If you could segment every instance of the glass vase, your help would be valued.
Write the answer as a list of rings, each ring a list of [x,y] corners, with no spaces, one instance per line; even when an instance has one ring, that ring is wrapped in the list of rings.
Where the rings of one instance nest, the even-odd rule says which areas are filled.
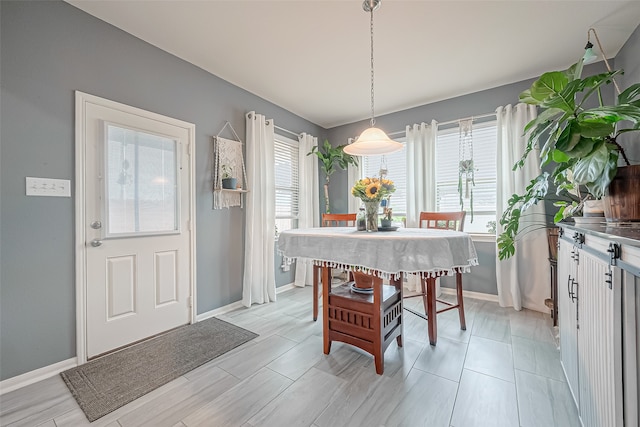
[[[366,232],[374,232],[378,231],[378,213],[379,209],[380,201],[364,201],[365,210],[366,226]]]

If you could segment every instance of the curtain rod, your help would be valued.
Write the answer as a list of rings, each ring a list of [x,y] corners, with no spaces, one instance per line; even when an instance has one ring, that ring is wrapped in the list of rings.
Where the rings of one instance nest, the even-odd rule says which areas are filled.
[[[300,136],[300,133],[297,133],[284,128],[280,127],[276,125],[274,125],[274,128],[283,132],[285,132],[295,136],[298,137]]]
[[[298,137],[302,134],[301,133],[297,133],[284,128],[278,126],[274,124],[274,129],[280,130],[280,131],[288,133],[297,137]],[[252,116],[249,112],[248,116],[255,119],[257,117],[254,115]],[[269,119],[265,121],[268,125],[269,120],[273,120],[271,119]]]
[[[436,122],[438,126],[453,124],[464,120],[467,120],[472,119],[470,120],[480,119],[488,117],[494,116],[497,114],[494,112],[490,113],[489,113],[478,115],[476,115],[469,117],[457,119],[444,122]],[[396,131],[388,133],[388,136],[400,135],[406,133],[406,130],[399,130],[401,131]]]
[[[437,122],[437,126],[451,124],[465,120],[467,120],[472,119],[470,120],[480,119],[493,116],[497,116],[495,112],[491,112],[493,113],[488,113],[480,115],[476,115],[464,118],[457,119],[444,122]]]

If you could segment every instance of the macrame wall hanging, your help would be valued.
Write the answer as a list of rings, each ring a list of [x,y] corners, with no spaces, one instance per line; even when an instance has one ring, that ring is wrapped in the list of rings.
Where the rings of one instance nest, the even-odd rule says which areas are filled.
[[[238,206],[243,207],[243,193],[247,192],[246,183],[246,173],[243,158],[243,144],[228,120],[218,134],[214,138],[214,153],[213,176],[214,203],[212,208],[219,209]],[[219,136],[228,125],[237,140],[226,139]]]
[[[472,133],[473,119],[459,120],[459,176],[458,187],[460,207],[464,211],[464,200],[468,198],[470,208],[471,222],[473,222],[473,188],[475,184],[474,174],[475,170],[473,156],[473,137]]]

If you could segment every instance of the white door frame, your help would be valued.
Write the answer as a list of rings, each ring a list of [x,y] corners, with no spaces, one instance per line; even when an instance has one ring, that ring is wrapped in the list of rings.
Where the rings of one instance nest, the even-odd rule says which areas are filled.
[[[84,194],[86,189],[85,174],[86,153],[85,146],[85,127],[86,107],[88,103],[116,109],[129,113],[162,121],[185,129],[188,133],[187,147],[189,155],[189,203],[190,259],[189,271],[191,297],[190,312],[190,323],[196,323],[196,280],[195,211],[195,156],[193,155],[195,143],[195,125],[190,123],[147,111],[78,91],[75,91],[75,258],[76,318],[76,356],[78,365],[86,363],[87,359],[86,314],[87,310],[87,280],[86,259],[87,261],[85,201]]]

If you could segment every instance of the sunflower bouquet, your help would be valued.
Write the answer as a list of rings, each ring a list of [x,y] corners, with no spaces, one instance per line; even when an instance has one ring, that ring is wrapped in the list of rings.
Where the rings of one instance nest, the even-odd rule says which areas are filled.
[[[392,194],[396,190],[393,181],[387,179],[369,178],[368,177],[359,180],[355,183],[351,190],[352,195],[359,198],[365,202],[378,201],[378,202]]]
[[[366,229],[368,231],[378,231],[378,211],[381,201],[388,198],[396,190],[393,181],[387,179],[371,178],[366,178],[358,180],[352,188],[351,192],[353,196],[360,198],[364,202]]]

